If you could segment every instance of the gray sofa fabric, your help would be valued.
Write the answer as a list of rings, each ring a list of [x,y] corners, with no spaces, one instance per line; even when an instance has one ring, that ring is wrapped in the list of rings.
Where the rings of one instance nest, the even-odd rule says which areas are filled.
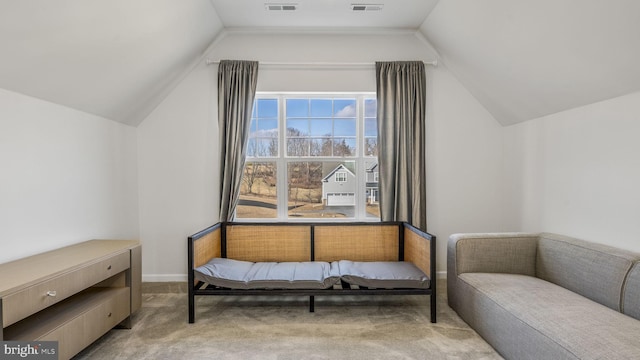
[[[508,359],[627,359],[640,358],[640,321],[632,317],[638,308],[640,289],[639,254],[553,234],[528,234],[505,233],[501,234],[459,234],[451,236],[448,245],[448,286],[449,304],[460,316],[502,355]]]
[[[545,233],[539,235],[536,265],[536,276],[540,278],[561,286],[609,307],[617,311],[621,311],[621,290],[627,275],[638,255],[608,246],[586,242],[559,235]]]
[[[396,262],[356,262],[345,260],[337,262],[341,279],[350,284],[372,288],[418,288],[427,289],[430,285],[430,279],[419,268],[412,263],[400,261]]]
[[[633,267],[629,274],[624,288],[623,297],[623,307],[622,312],[627,315],[635,318],[640,320],[640,262],[636,262]]]
[[[250,262],[224,258],[213,258],[212,260],[194,270],[195,279],[216,286],[234,289],[327,289],[339,283],[341,279],[350,284],[372,288],[403,288],[428,289],[430,285],[430,278],[411,262],[356,262],[343,260],[330,263],[326,262]]]
[[[224,258],[214,258],[206,264],[195,269],[194,277],[198,280],[217,286],[236,289],[326,289],[338,283],[340,279],[336,266],[326,262],[250,262]]]

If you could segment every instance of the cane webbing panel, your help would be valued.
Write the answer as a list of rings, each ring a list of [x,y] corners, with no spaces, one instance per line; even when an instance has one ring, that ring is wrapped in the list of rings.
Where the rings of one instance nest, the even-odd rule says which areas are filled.
[[[399,229],[398,225],[316,225],[314,234],[315,252],[315,260],[329,262],[342,260],[361,261],[398,261],[398,255]]]
[[[194,260],[194,267],[198,267],[205,264],[210,260],[221,256],[221,228],[219,228],[195,240],[193,244]]]
[[[310,261],[310,237],[311,231],[309,225],[258,225],[254,224],[242,225],[233,224],[226,227],[227,258],[246,261],[259,262]]]
[[[434,278],[433,274],[430,274],[430,242],[413,231],[409,228],[405,227],[404,232],[404,260],[412,263],[416,266],[431,278]]]

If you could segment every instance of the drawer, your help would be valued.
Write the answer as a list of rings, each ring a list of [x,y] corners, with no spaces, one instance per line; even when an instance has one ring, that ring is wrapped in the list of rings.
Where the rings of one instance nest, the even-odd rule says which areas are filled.
[[[126,251],[106,259],[65,274],[60,275],[7,296],[2,299],[3,328],[8,326],[39,311],[59,302],[93,285],[129,268],[130,264],[130,252]]]
[[[88,304],[92,304],[90,308],[61,325],[54,330],[38,338],[37,340],[48,341],[58,341],[59,351],[59,359],[69,359],[99,338],[123,320],[129,315],[129,304],[130,288],[115,288],[93,293],[87,303],[79,306],[84,308]]]
[[[112,291],[102,304],[91,311],[86,313],[83,318],[85,335],[84,335],[87,345],[93,342],[120,323],[130,315],[130,288],[119,288],[118,291]]]
[[[86,347],[89,344],[85,344],[83,324],[83,317],[81,316],[68,322],[49,333],[36,340],[45,341],[58,341],[58,359],[62,360],[65,359],[69,359]]]

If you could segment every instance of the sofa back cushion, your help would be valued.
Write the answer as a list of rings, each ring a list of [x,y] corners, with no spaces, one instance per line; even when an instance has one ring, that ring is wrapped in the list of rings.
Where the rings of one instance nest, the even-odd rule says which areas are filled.
[[[623,295],[623,299],[622,310],[624,314],[628,315],[640,320],[640,262],[636,262],[628,276],[624,289]]]
[[[617,311],[622,311],[622,289],[628,272],[638,258],[638,254],[604,245],[598,244],[554,234],[542,233],[538,241],[538,248],[536,262],[536,276],[570,290]]]

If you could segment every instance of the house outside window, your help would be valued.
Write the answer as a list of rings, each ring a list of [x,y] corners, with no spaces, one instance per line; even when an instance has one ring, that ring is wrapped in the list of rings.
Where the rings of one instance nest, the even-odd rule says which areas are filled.
[[[375,94],[282,94],[258,93],[254,104],[247,151],[247,157],[241,187],[240,202],[236,211],[236,219],[241,220],[275,219],[285,221],[334,219],[379,221],[379,209],[377,199],[377,172],[374,180],[370,168],[377,168],[377,127]]]

